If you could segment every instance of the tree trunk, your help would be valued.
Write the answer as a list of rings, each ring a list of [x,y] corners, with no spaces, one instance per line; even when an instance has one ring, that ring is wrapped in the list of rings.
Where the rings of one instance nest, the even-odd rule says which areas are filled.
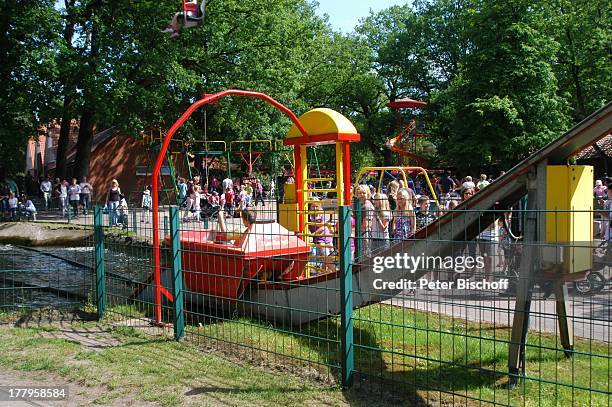
[[[56,165],[55,176],[61,179],[65,179],[67,175],[67,165],[66,158],[71,127],[72,113],[70,107],[72,103],[72,98],[68,89],[68,80],[62,80],[64,97],[60,131],[56,155]],[[66,44],[70,49],[74,33],[74,15],[70,11],[66,19],[66,25],[64,29],[63,36]],[[74,6],[74,0],[67,0],[64,4],[69,11]]]
[[[67,166],[66,160],[66,156],[69,142],[69,138],[71,126],[71,116],[69,106],[71,102],[70,97],[66,96],[64,98],[63,111],[56,155],[56,164],[55,177],[62,179],[66,178],[67,175],[66,170]]]
[[[84,176],[88,176],[91,151],[95,124],[93,120],[94,114],[93,109],[86,106],[81,116],[79,132],[76,150],[75,164],[73,172],[73,176],[80,181]]]

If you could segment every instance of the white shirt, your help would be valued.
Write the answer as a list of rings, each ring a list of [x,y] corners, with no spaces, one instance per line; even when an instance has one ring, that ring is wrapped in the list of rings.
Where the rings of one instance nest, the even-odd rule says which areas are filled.
[[[228,188],[232,189],[233,185],[233,183],[231,179],[227,178],[222,181],[223,188],[223,192],[225,192],[227,189]]]
[[[8,203],[10,208],[15,208],[17,207],[17,203],[18,201],[16,197],[12,197],[14,198],[9,198]]]
[[[27,211],[34,212],[36,212],[36,209],[32,201],[31,200],[27,200],[25,207]]]
[[[41,191],[46,193],[51,192],[52,186],[51,182],[47,180],[44,180],[40,185],[40,189]]]
[[[475,188],[475,186],[474,182],[470,181],[467,181],[462,184],[463,189],[474,188]]]
[[[69,200],[72,201],[76,201],[80,200],[80,198],[79,194],[81,193],[81,189],[79,185],[75,185],[70,185],[67,190],[67,191],[69,195]]]
[[[84,194],[90,194],[92,189],[93,189],[90,183],[83,182],[79,184],[79,185],[81,189],[81,193]]]

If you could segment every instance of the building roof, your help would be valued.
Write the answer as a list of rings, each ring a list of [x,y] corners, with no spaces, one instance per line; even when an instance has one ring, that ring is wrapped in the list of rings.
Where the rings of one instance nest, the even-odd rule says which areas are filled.
[[[587,160],[591,159],[602,158],[602,153],[608,157],[612,157],[612,134],[607,135],[598,141],[593,145],[581,151],[576,157],[577,160]]]

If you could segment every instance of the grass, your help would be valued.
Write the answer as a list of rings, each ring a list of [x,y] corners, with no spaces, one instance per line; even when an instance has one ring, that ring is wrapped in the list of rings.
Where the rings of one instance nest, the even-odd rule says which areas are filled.
[[[456,403],[478,404],[480,400],[507,405],[546,406],[586,404],[594,406],[608,406],[610,402],[610,349],[608,343],[580,340],[575,341],[575,353],[570,359],[566,358],[558,338],[551,334],[531,332],[528,337],[526,370],[528,378],[513,390],[508,388],[507,359],[511,328],[482,323],[472,323],[459,319],[381,304],[376,304],[356,311],[354,326],[355,350],[355,368],[361,378],[384,379],[390,389],[410,399]],[[194,340],[227,349],[229,343],[245,344],[241,350],[243,358],[293,366],[295,370],[316,371],[319,377],[333,378],[339,364],[339,318],[330,318],[295,330],[278,328],[244,319],[234,319],[187,329]]]
[[[578,405],[610,406],[610,344],[595,341],[575,340],[575,355],[566,359],[558,338],[551,334],[530,332],[528,338],[526,380],[513,389],[507,387],[507,361],[510,327],[475,322],[378,303],[355,311],[354,327],[356,386],[350,393],[342,393],[336,386],[340,365],[339,318],[331,318],[299,327],[283,327],[245,318],[211,319],[202,317],[187,328],[187,341],[180,343],[154,336],[129,326],[114,326],[109,334],[121,344],[98,352],[85,351],[79,344],[64,340],[41,338],[41,329],[16,329],[0,328],[0,366],[29,371],[50,371],[87,386],[104,386],[108,389],[95,400],[100,403],[108,403],[127,393],[138,400],[155,402],[165,405],[179,405],[193,401],[194,397],[203,397],[203,403],[217,404],[208,397],[230,403],[298,405],[307,404],[379,404],[412,402],[417,404],[472,405],[489,404],[536,406]],[[145,313],[132,305],[111,308],[102,324],[106,326],[127,318],[145,318]],[[211,354],[201,348],[223,351]]]
[[[197,405],[240,404],[289,405],[346,405],[346,400],[338,388],[324,387],[284,374],[267,372],[260,368],[234,363],[218,356],[201,352],[188,343],[180,343],[146,335],[135,329],[128,327],[113,329],[110,334],[121,344],[99,351],[86,350],[80,343],[71,340],[45,337],[44,333],[53,333],[54,328],[16,328],[0,327],[0,366],[27,372],[46,372],[60,376],[91,393],[93,404],[105,404],[115,402],[129,394],[135,400],[154,402],[164,406],[191,404]]]

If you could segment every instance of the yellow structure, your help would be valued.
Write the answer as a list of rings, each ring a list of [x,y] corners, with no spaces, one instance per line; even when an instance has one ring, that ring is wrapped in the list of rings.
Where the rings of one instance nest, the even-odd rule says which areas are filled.
[[[593,234],[593,197],[592,190],[594,176],[592,166],[564,165],[553,165],[547,167],[546,214],[546,242],[551,243],[559,243],[559,247],[563,247],[563,258],[564,270],[570,273],[584,271],[590,269],[592,265],[591,241]]]
[[[334,216],[338,206],[350,202],[350,142],[360,141],[360,137],[352,123],[340,113],[328,108],[316,108],[298,117],[308,136],[301,133],[295,124],[290,128],[283,144],[294,147],[295,179],[295,202],[291,202],[291,189],[286,190],[285,197],[285,203],[280,205],[279,222],[290,230],[300,233],[305,240],[310,241],[312,234],[309,230],[309,226],[322,224],[318,222],[311,222],[309,216],[309,205],[315,202],[323,206],[324,210],[315,213]],[[335,144],[335,177],[323,178],[311,176],[308,171],[307,149],[314,146]],[[313,196],[320,193],[324,194],[335,193],[335,199],[314,199]],[[336,183],[330,188],[323,186],[328,182]],[[307,267],[307,278],[313,267]],[[333,245],[327,245],[332,250]]]

